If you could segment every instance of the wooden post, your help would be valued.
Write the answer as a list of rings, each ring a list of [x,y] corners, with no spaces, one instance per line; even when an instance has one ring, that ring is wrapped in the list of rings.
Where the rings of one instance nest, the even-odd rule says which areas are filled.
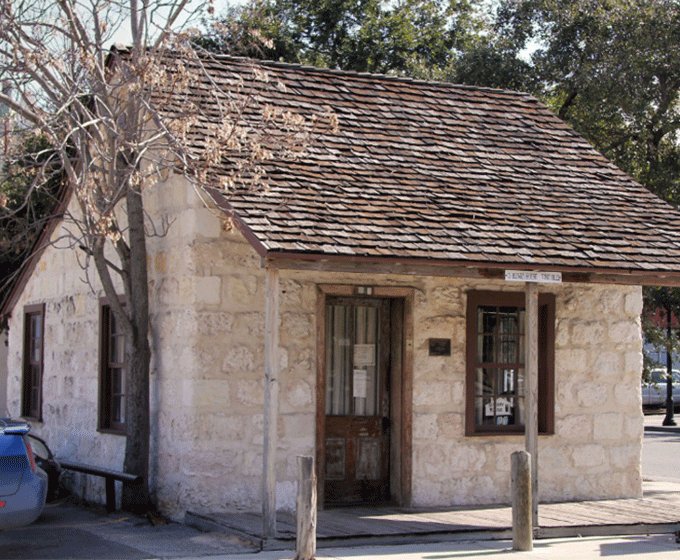
[[[512,512],[513,549],[520,551],[533,551],[533,528],[532,517],[533,513],[531,479],[531,455],[525,451],[518,451],[511,454]]]
[[[266,542],[276,538],[276,456],[278,412],[278,356],[279,334],[279,269],[267,267],[266,272],[265,338],[265,375],[264,398],[264,439],[262,504],[263,510],[263,537]]]
[[[316,551],[317,494],[316,479],[313,457],[298,456],[299,476],[298,485],[296,514],[297,520],[296,553],[295,560],[314,560]]]
[[[531,456],[532,523],[534,527],[538,527],[538,289],[537,284],[528,281],[526,285],[525,301],[526,323],[525,348],[525,404],[526,410],[525,443],[526,450]]]

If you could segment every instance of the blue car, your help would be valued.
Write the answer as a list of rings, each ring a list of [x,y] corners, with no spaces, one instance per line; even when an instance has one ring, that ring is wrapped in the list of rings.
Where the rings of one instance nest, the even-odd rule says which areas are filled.
[[[47,474],[37,466],[27,435],[31,426],[25,421],[0,418],[0,530],[29,524],[39,517],[45,505],[48,482]]]

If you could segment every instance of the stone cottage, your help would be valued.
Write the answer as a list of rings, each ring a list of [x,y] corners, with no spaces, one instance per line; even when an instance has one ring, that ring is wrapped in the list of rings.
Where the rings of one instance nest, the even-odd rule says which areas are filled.
[[[680,278],[680,214],[619,171],[533,97],[526,94],[223,57],[210,68],[216,78],[239,75],[249,81],[255,65],[287,86],[268,101],[303,113],[330,106],[338,117],[338,130],[318,137],[303,160],[268,162],[269,191],[224,198],[215,192],[208,208],[185,178],[177,175],[144,190],[148,215],[174,222],[167,236],[149,239],[152,340],[152,490],[163,513],[179,519],[185,511],[259,510],[263,502],[262,480],[271,477],[278,508],[294,508],[298,455],[313,455],[317,460],[321,504],[393,502],[411,506],[505,503],[510,501],[510,454],[524,447],[529,393],[525,382],[526,308],[526,273],[539,272],[537,321],[539,492],[542,501],[632,497],[641,495],[640,457],[642,432],[640,385],[642,285],[677,284]],[[40,255],[3,312],[10,313],[8,403],[10,414],[27,416],[59,457],[114,468],[122,467],[125,434],[124,383],[107,383],[108,374],[124,371],[116,355],[122,344],[100,290],[88,288],[72,252],[50,246]],[[83,478],[78,489],[89,499],[102,499],[101,481]],[[231,216],[235,228],[226,231],[216,210]],[[197,95],[210,85],[196,82]],[[273,460],[270,476],[262,463]]]

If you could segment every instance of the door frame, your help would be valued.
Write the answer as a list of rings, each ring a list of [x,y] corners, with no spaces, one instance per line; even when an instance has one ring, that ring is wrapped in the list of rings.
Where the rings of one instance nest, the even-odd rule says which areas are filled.
[[[391,324],[392,339],[390,349],[391,354],[402,359],[393,360],[390,370],[390,448],[389,467],[391,503],[401,506],[411,506],[413,380],[414,288],[399,287],[333,284],[319,284],[317,292],[317,361],[316,406],[316,454],[318,503],[320,508],[324,507],[325,424],[326,380],[326,341],[325,324],[326,302],[329,297],[340,296],[356,298],[389,299],[393,310]]]

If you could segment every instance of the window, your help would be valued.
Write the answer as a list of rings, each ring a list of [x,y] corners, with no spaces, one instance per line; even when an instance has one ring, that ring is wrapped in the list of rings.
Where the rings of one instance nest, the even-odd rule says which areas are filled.
[[[466,407],[466,435],[514,433],[523,433],[526,419],[525,386],[525,294],[521,292],[472,291],[468,293],[467,324]],[[539,318],[538,433],[552,433],[554,429],[554,294],[539,294]]]
[[[118,433],[125,433],[125,364],[126,338],[119,326],[109,305],[103,300],[101,307],[100,376],[100,430]]]
[[[39,421],[42,421],[42,386],[44,366],[44,304],[24,307],[24,343],[23,366],[22,411],[22,416]]]

